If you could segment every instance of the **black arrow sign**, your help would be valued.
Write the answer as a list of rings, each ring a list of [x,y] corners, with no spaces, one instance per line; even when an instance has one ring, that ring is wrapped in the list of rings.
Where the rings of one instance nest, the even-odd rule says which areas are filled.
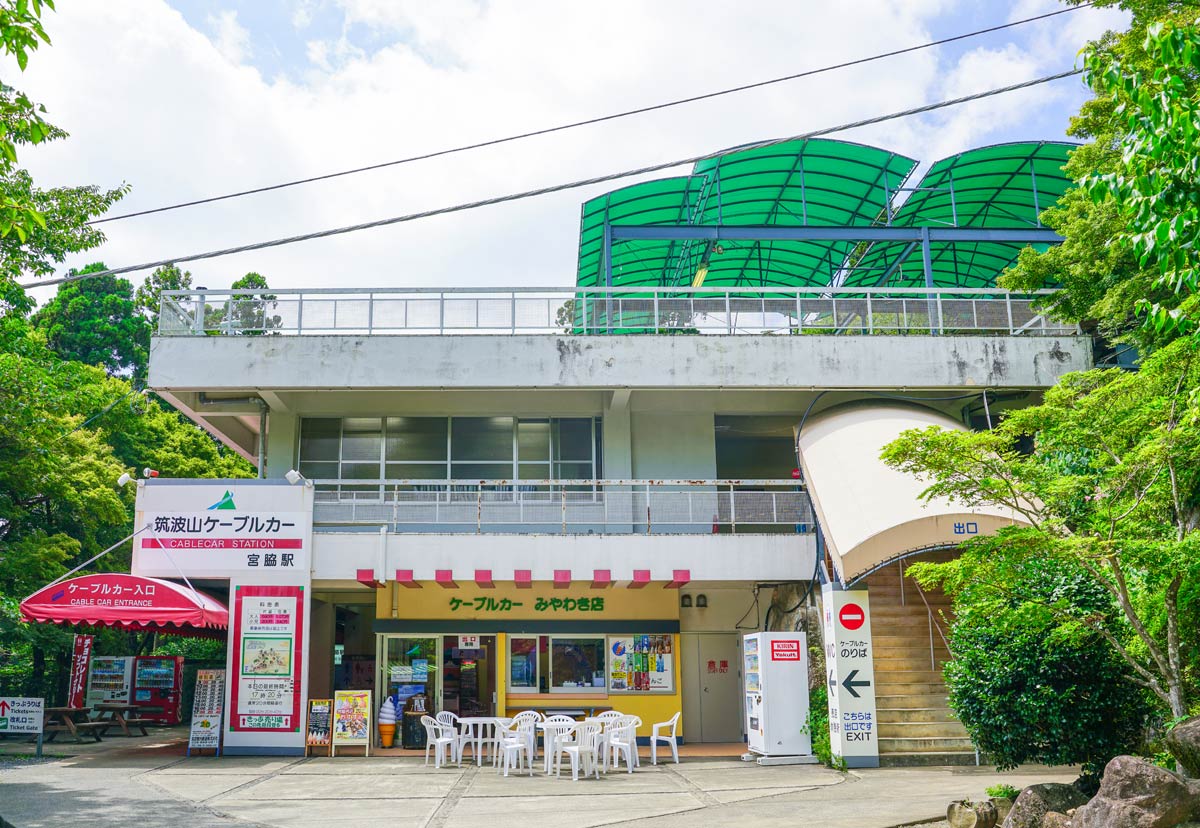
[[[871,686],[871,681],[854,681],[859,671],[854,668],[846,677],[841,684],[854,698],[861,698],[855,687],[867,687]]]

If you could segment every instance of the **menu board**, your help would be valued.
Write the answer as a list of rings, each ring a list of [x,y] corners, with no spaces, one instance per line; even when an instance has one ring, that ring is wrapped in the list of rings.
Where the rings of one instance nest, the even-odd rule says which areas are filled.
[[[236,588],[233,664],[235,680],[231,688],[231,731],[296,732],[301,728],[301,640],[303,629],[303,587],[242,585]]]
[[[225,669],[205,669],[197,671],[188,748],[189,756],[192,749],[213,749],[219,752],[220,748],[221,728],[226,673]]]
[[[306,756],[310,747],[330,747],[332,732],[332,719],[333,699],[310,699],[308,707],[306,743]]]
[[[645,635],[612,636],[608,637],[608,689],[610,693],[626,693],[649,692],[672,693],[675,689],[675,674],[674,637],[670,634],[649,634]]]
[[[371,737],[371,690],[345,690],[335,691],[334,699],[331,755],[335,755],[338,746],[363,746],[368,756]]]

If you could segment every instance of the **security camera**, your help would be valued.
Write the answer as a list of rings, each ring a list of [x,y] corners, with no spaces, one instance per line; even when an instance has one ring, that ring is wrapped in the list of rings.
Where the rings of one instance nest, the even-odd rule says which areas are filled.
[[[135,479],[127,472],[121,474],[117,480],[118,486],[123,487],[127,485]]]

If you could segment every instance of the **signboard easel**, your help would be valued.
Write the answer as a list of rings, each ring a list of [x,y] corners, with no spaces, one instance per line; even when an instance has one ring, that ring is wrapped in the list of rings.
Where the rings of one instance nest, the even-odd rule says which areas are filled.
[[[369,756],[372,712],[371,690],[345,690],[335,691],[334,698],[331,747],[330,755],[335,757],[338,746],[363,746],[365,756]]]
[[[305,756],[312,755],[312,748],[324,748],[325,755],[331,755],[331,748],[333,699],[310,699],[308,703]]]
[[[193,750],[213,750],[216,756],[220,756],[221,748],[222,716],[226,673],[225,669],[208,669],[197,671],[192,715],[187,755],[191,756]]]

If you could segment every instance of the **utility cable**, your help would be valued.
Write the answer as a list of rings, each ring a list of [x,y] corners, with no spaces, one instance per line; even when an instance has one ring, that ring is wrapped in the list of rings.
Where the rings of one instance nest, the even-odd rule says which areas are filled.
[[[866,57],[788,75],[587,119],[394,160],[240,191],[91,220],[86,224],[93,225],[164,212],[257,194],[470,151],[661,110],[848,68],[943,45],[1053,17],[1093,5],[1087,2],[1043,14]]]
[[[800,141],[908,117],[1027,88],[1081,74],[1083,69],[1074,69],[1027,81],[883,115],[793,135],[750,143],[689,157],[515,193],[345,226],[183,256],[178,256],[122,267],[22,284],[18,286],[27,289],[151,269],[167,265],[193,262],[335,236],[516,201],[662,171],[687,164],[709,160],[731,153],[763,148],[793,141]]]

